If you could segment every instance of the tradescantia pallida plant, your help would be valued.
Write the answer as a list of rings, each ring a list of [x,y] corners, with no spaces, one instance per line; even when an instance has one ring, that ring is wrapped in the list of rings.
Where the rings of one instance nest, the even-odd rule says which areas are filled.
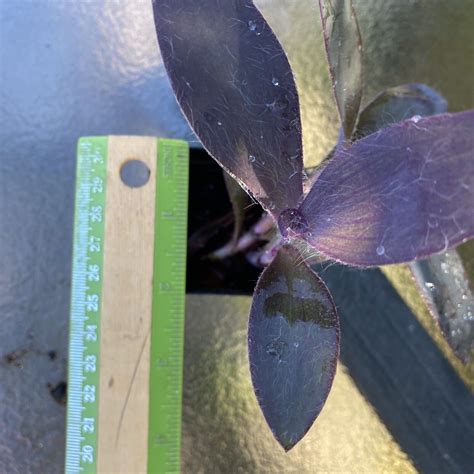
[[[153,0],[156,29],[164,63],[182,111],[209,154],[269,213],[277,224],[280,238],[272,251],[272,260],[262,273],[257,283],[250,314],[248,337],[250,368],[254,389],[266,420],[282,447],[288,451],[304,436],[322,409],[333,382],[339,350],[339,322],[335,306],[325,284],[306,262],[307,254],[359,267],[369,267],[418,260],[446,250],[474,237],[474,111],[447,114],[445,100],[428,87],[420,84],[405,85],[385,91],[361,111],[362,70],[360,33],[350,0],[320,0],[319,4],[331,77],[341,123],[341,138],[329,157],[311,178],[309,190],[304,193],[303,155],[299,104],[293,74],[282,47],[251,0]]]

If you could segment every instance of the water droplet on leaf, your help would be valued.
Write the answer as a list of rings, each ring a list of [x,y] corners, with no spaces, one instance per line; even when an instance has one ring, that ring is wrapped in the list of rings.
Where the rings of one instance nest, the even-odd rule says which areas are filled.
[[[455,329],[451,330],[451,335],[452,337],[456,337],[457,335],[461,335],[462,333],[463,332],[459,329]]]
[[[254,155],[250,154],[248,157],[249,164],[250,163],[254,163],[256,161],[256,157]]]
[[[272,80],[272,84],[275,86],[279,86],[279,82],[277,78],[273,77]]]
[[[382,255],[385,253],[385,249],[383,245],[379,245],[376,249],[376,251],[377,255],[381,256]]]
[[[448,274],[449,272],[449,266],[446,262],[442,262],[441,265],[441,270],[444,272],[442,273]]]
[[[419,115],[415,115],[410,118],[410,119],[412,122],[417,123],[421,120],[422,117]]]
[[[257,27],[257,25],[255,21],[253,20],[249,20],[248,22],[248,26],[250,31],[255,31]]]

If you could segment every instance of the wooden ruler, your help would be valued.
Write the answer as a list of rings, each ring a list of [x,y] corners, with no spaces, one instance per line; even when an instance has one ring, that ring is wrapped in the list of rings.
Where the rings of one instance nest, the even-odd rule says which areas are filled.
[[[179,472],[184,312],[188,171],[188,146],[186,142],[145,137],[94,137],[80,139],[78,146],[69,361],[66,459],[65,472],[70,473],[81,472],[96,473]],[[127,186],[121,179],[122,168],[132,160],[137,160],[149,174],[148,182],[138,187]]]

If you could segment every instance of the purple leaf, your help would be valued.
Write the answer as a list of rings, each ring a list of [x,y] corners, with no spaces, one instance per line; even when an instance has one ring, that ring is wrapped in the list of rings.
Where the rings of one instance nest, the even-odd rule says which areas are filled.
[[[301,206],[300,211],[308,222],[309,232],[305,238],[314,248],[326,257],[352,265],[367,266],[405,262],[422,258],[448,249],[474,236],[474,110],[465,112],[439,115],[423,118],[416,116],[399,124],[390,126],[356,142],[348,148],[340,148],[322,172]]]
[[[446,340],[460,360],[467,364],[472,358],[474,353],[474,296],[469,286],[469,280],[463,266],[461,258],[456,250],[450,250],[442,254],[434,256],[428,259],[410,264],[410,268],[433,317],[437,322]]]
[[[410,269],[431,314],[440,328],[443,335],[457,357],[464,363],[468,363],[474,351],[474,297],[469,286],[469,279],[464,269],[462,260],[456,249],[451,249],[446,252],[409,264]],[[444,98],[432,89],[423,84],[406,84],[386,90],[380,94],[361,111],[354,136],[361,138],[393,123],[399,122],[414,115],[427,116],[447,112],[447,103]]]
[[[464,270],[463,263],[456,249],[452,249],[445,252],[410,264],[410,269],[431,314],[439,326],[444,337],[458,358],[464,363],[468,363],[474,351],[474,297],[470,289],[468,276]],[[447,112],[447,103],[444,98],[432,89],[423,84],[406,84],[386,90],[380,94],[361,111],[354,136],[361,138],[382,128],[415,115],[426,116]]]
[[[277,440],[286,451],[292,448],[307,432],[322,409],[332,384],[339,352],[339,322],[332,299],[323,282],[303,261],[297,250],[289,246],[281,247],[276,256],[260,277],[254,295],[249,324],[249,350],[250,368],[255,392],[265,418]]]
[[[364,108],[360,113],[358,123],[354,135],[358,139],[375,132],[384,127],[404,120],[416,115],[423,116],[428,116],[443,113],[447,111],[447,103],[445,99],[435,91],[425,84],[407,84],[387,89],[381,93]]]
[[[302,148],[299,103],[293,75],[285,53],[269,26],[250,0],[221,1],[217,0],[154,0],[153,5],[157,34],[164,62],[178,101],[190,124],[206,149],[248,191],[268,210],[276,216],[288,206],[295,207],[302,196]]]
[[[356,124],[362,95],[362,41],[356,15],[351,0],[319,0],[319,6],[323,30],[324,42],[329,64],[329,70],[336,102],[346,139],[350,138]]]

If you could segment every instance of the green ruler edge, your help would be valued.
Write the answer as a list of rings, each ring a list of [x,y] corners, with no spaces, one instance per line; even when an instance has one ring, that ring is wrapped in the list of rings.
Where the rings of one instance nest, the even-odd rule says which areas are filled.
[[[189,150],[187,142],[159,139],[158,144],[158,159],[156,177],[155,236],[154,251],[153,292],[150,367],[150,404],[149,408],[148,473],[180,473],[183,350],[184,336],[185,280],[187,237],[188,180]]]
[[[148,461],[148,473],[179,473],[180,469],[183,347],[184,335],[185,272],[186,262],[189,155],[188,144],[184,141],[159,139],[157,158],[153,297],[152,310]],[[100,327],[102,292],[103,255],[108,137],[85,137],[78,141],[77,160],[70,326],[67,421],[65,473],[97,473],[99,381],[100,357]]]

